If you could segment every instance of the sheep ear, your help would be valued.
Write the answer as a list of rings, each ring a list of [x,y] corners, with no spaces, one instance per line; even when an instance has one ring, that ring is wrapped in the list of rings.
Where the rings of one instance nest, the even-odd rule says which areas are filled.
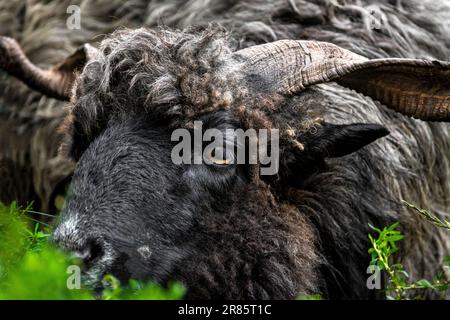
[[[376,124],[362,124],[336,125],[324,123],[322,126],[318,127],[316,131],[307,133],[301,136],[299,139],[304,146],[304,152],[313,158],[328,158],[341,157],[355,152],[378,139],[383,137],[389,134],[389,131],[383,126]]]
[[[90,60],[95,59],[99,53],[98,49],[89,44],[83,44],[76,49],[71,55],[67,57],[60,63],[53,67],[53,71],[54,70],[61,72],[72,72],[83,69],[84,65]]]

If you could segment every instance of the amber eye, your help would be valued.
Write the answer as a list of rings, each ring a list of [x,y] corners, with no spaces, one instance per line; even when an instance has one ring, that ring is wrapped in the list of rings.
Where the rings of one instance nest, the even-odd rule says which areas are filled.
[[[231,152],[223,148],[217,147],[213,149],[212,149],[207,153],[207,157],[210,163],[215,165],[224,166],[232,164],[234,161],[234,153]]]

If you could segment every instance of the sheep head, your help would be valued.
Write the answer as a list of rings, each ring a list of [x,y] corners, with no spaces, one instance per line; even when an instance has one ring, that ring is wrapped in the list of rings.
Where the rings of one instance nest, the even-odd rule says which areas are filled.
[[[292,298],[300,292],[312,294],[318,285],[315,276],[321,260],[315,249],[315,232],[308,219],[282,194],[285,190],[269,179],[259,179],[252,166],[231,164],[211,165],[177,165],[171,161],[170,154],[174,144],[169,137],[175,128],[191,129],[192,121],[201,120],[206,128],[281,129],[282,171],[307,170],[313,165],[322,164],[326,158],[348,155],[389,133],[381,124],[359,123],[340,125],[325,122],[321,117],[327,110],[314,110],[321,97],[310,90],[314,85],[333,81],[383,102],[386,106],[406,115],[428,120],[449,121],[448,78],[450,65],[446,63],[399,59],[369,60],[331,44],[306,41],[282,41],[233,52],[222,30],[211,29],[187,31],[149,30],[119,31],[103,41],[97,54],[85,64],[72,90],[71,106],[63,128],[67,139],[65,150],[77,163],[64,211],[53,238],[62,246],[81,254],[88,268],[88,280],[94,285],[101,285],[102,275],[112,273],[121,279],[136,278],[163,282],[175,278],[188,284],[192,297]],[[45,93],[66,98],[70,81],[60,81],[64,84],[56,91],[53,76],[34,68],[29,68],[29,84]],[[231,271],[217,272],[231,260],[233,264]],[[1,66],[11,70],[13,65],[8,57]],[[7,71],[25,80],[25,72]],[[297,100],[311,98],[308,108]],[[265,281],[253,284],[255,274]],[[17,60],[29,66],[29,62],[22,58]],[[58,74],[69,69],[58,67]]]

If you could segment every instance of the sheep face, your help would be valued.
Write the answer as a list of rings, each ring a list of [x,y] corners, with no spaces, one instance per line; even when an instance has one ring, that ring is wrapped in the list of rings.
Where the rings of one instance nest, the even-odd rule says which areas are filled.
[[[60,222],[54,234],[54,239],[62,246],[82,257],[87,268],[88,282],[98,284],[104,274],[111,273],[122,279],[133,278],[163,281],[173,269],[175,264],[184,258],[193,249],[191,245],[199,235],[198,230],[198,220],[212,211],[219,216],[221,212],[233,210],[235,194],[241,193],[247,179],[243,168],[236,165],[176,165],[171,160],[171,151],[174,144],[171,140],[171,131],[161,123],[156,124],[149,119],[133,120],[123,120],[119,121],[111,121],[107,128],[90,144],[79,160],[74,174],[65,208]],[[212,123],[218,115],[203,118],[205,126]],[[224,126],[224,116],[219,116]]]
[[[294,163],[301,163],[301,175],[305,177],[314,172],[327,156],[341,156],[355,151],[387,133],[381,126],[360,124],[342,126],[326,124],[316,116],[321,97],[316,93],[304,93],[300,101],[294,101],[268,91],[272,87],[262,78],[246,80],[239,70],[240,60],[232,58],[226,39],[215,29],[208,29],[202,33],[176,33],[145,30],[117,32],[103,42],[98,55],[85,66],[77,82],[64,128],[67,140],[65,150],[77,163],[66,203],[53,239],[63,247],[74,252],[84,260],[87,282],[99,287],[104,274],[110,273],[122,280],[133,278],[163,282],[174,278],[186,284],[192,297],[265,298],[292,298],[299,293],[311,293],[317,289],[316,272],[319,261],[311,224],[280,192],[287,190],[294,179],[288,179]],[[203,162],[199,164],[175,163],[171,156],[176,142],[170,141],[174,129],[193,130],[191,124],[197,120],[202,121],[204,130],[281,128],[281,170],[278,175],[267,177],[259,176],[258,166],[250,163],[218,165]],[[285,129],[286,125],[302,129],[295,133]],[[255,274],[267,284],[255,284]],[[232,272],[222,270],[230,265]]]

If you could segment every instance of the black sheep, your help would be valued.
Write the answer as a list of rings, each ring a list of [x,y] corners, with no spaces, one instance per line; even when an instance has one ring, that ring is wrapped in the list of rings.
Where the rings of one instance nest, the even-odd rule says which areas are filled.
[[[367,58],[427,56],[444,60],[450,51],[448,40],[438,29],[438,16],[416,14],[413,0],[403,7],[389,3],[356,5],[351,0],[339,5],[334,2],[281,1],[257,7],[243,2],[232,4],[219,20],[232,29],[230,36],[220,27],[210,26],[174,31],[164,28],[116,31],[102,42],[99,53],[93,55],[78,77],[71,99],[71,108],[64,125],[66,140],[63,148],[77,163],[67,204],[54,238],[60,244],[85,256],[89,268],[88,281],[97,286],[102,275],[109,272],[124,280],[131,277],[161,281],[177,279],[188,285],[188,298],[293,298],[299,294],[321,293],[328,298],[368,298],[374,293],[366,288],[368,257],[368,223],[381,226],[396,221],[401,221],[406,237],[402,261],[414,278],[430,276],[449,249],[449,236],[408,213],[400,204],[401,198],[438,212],[447,212],[449,203],[449,134],[447,125],[410,119],[374,102],[375,98],[397,111],[427,119],[449,120],[445,112],[421,113],[404,109],[407,105],[379,92],[400,83],[411,89],[432,92],[426,84],[443,85],[440,100],[446,105],[448,64],[416,61],[373,66],[382,72],[355,74],[351,69],[328,78],[339,82],[317,81],[302,88],[285,81],[296,68],[291,59],[287,69],[271,68],[270,60],[248,63],[259,52],[237,50],[257,43],[282,38],[321,40],[349,49],[361,56],[327,44],[318,45],[328,53],[323,60],[341,57],[354,59],[357,65],[367,66]],[[177,166],[170,161],[170,132],[179,127],[190,128],[192,121],[199,119],[210,127],[279,128],[281,132],[281,167],[277,177],[260,176],[253,166]],[[374,31],[367,22],[375,8],[386,25],[386,30]],[[198,10],[200,24],[215,18],[214,1],[206,11]],[[304,46],[315,52],[317,43],[278,42],[278,48]],[[258,11],[271,12],[267,19],[262,12],[255,15],[258,21],[239,20],[238,16]],[[182,25],[188,21],[179,16],[168,24]],[[390,135],[362,148],[390,131]],[[374,78],[375,88],[364,85]],[[277,57],[271,46],[264,48]],[[415,79],[424,80],[420,87]],[[441,9],[441,16],[450,13]]]

